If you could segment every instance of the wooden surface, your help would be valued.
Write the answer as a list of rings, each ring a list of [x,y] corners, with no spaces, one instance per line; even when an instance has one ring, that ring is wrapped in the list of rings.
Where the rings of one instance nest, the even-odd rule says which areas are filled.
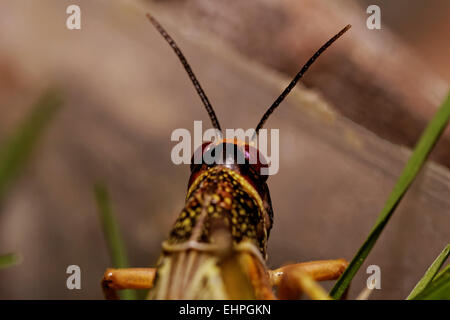
[[[370,30],[366,28],[366,15],[364,1],[344,2],[307,0],[261,1],[251,2],[235,0],[224,1],[194,0],[160,2],[161,8],[170,10],[186,34],[198,34],[206,32],[228,44],[236,50],[250,58],[293,77],[314,51],[345,25],[350,24],[354,27],[345,35],[346,41],[340,41],[315,64],[313,71],[308,73],[302,82],[307,86],[319,91],[340,113],[383,138],[412,148],[426,124],[431,118],[440,102],[444,99],[449,88],[448,82],[430,71],[430,66],[416,55],[412,49],[391,32],[385,21],[393,18],[385,1],[377,1],[382,13],[382,30]],[[450,130],[449,128],[431,157],[436,161],[450,167]],[[441,42],[447,42],[443,33],[440,38],[440,22],[446,18],[428,13],[428,19],[433,19],[437,29],[428,34],[428,38],[435,39],[435,51],[442,51],[441,55],[448,56],[448,48]],[[417,30],[421,23],[411,24],[410,38],[416,34],[419,38],[421,30]],[[440,0],[442,11],[450,9],[449,4]],[[415,9],[412,4],[405,4],[405,8]],[[425,19],[427,12],[418,8]],[[403,15],[414,15],[414,11]],[[450,67],[444,63],[443,68]]]

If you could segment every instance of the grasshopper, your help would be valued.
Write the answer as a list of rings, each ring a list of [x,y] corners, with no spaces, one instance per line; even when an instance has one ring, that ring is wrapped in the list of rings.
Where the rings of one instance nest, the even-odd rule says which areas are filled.
[[[107,299],[118,299],[117,290],[126,289],[150,289],[148,299],[297,299],[301,292],[306,292],[311,298],[328,299],[328,296],[316,281],[337,279],[349,264],[343,259],[315,261],[283,266],[275,270],[270,270],[266,267],[268,238],[273,224],[273,211],[267,181],[268,176],[261,174],[261,169],[267,165],[261,153],[249,143],[237,140],[218,139],[217,141],[203,144],[196,152],[203,156],[212,155],[222,150],[220,163],[191,163],[191,171],[185,205],[166,241],[162,242],[162,252],[156,268],[107,269],[102,280],[102,288]],[[211,120],[213,126],[220,135],[221,127],[212,106],[183,54],[175,42],[154,17],[147,13],[148,19],[168,43],[178,57],[194,86]],[[312,64],[326,49],[349,29],[351,25],[347,25],[315,52],[262,117],[255,130],[256,136],[269,117],[289,93]],[[235,159],[235,154],[244,158],[244,163],[238,163]]]

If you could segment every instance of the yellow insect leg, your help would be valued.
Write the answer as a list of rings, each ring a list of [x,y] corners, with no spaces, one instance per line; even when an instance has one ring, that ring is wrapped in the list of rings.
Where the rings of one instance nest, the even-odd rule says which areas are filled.
[[[111,300],[118,300],[119,298],[116,290],[129,289],[148,289],[152,288],[156,272],[156,268],[125,268],[123,269],[107,269],[105,272],[101,282],[103,291],[106,299]]]
[[[280,299],[298,299],[301,293],[304,292],[312,299],[329,299],[328,295],[321,286],[316,283],[316,281],[335,280],[342,274],[348,265],[347,261],[343,259],[338,259],[334,260],[324,260],[307,262],[295,264],[287,265],[269,272],[272,285],[278,286],[278,295]]]

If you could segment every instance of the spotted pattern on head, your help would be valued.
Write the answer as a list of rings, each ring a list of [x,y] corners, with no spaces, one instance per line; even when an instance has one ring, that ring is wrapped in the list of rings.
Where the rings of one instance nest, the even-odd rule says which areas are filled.
[[[258,247],[263,256],[266,256],[267,236],[265,225],[266,215],[262,200],[255,189],[241,176],[236,172],[225,167],[212,167],[198,177],[189,190],[185,206],[175,223],[168,240],[168,244],[177,244],[189,241],[196,241],[204,243],[215,243],[214,233],[222,228],[230,233],[233,243],[237,244],[244,240],[250,240]]]

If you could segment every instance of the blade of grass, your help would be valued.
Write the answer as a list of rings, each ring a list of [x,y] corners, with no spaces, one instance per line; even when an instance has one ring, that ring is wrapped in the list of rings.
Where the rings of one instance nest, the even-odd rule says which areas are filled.
[[[5,254],[0,256],[0,270],[3,269],[4,269],[17,265],[21,263],[22,259],[20,255],[15,253],[8,253],[10,254]]]
[[[439,278],[444,275],[444,273],[448,272],[448,269],[450,269],[450,264],[447,265],[447,266],[443,268],[444,269],[440,271],[433,279],[433,281]]]
[[[413,298],[413,300],[450,300],[450,265],[447,265],[434,279],[423,291]]]
[[[432,281],[435,277],[439,270],[445,262],[448,257],[450,253],[450,244],[448,244],[435,260],[432,264],[428,269],[425,274],[421,279],[416,285],[409,295],[408,294],[407,300],[413,299],[425,289]]]
[[[108,247],[110,255],[114,268],[126,268],[129,266],[126,251],[119,228],[118,224],[115,217],[108,192],[105,186],[100,184],[97,184],[94,189],[97,204],[104,234]],[[137,298],[135,290],[123,290],[119,292],[121,299],[128,300],[133,300]]]
[[[61,104],[62,100],[59,92],[51,88],[42,94],[33,107],[31,112],[11,137],[5,140],[0,149],[0,202],[8,187],[14,179],[20,172],[21,169],[28,159],[38,140],[49,123],[52,117]]]
[[[390,218],[413,181],[448,122],[450,115],[450,93],[444,102],[425,129],[420,138],[412,154],[388,199],[368,237],[358,251],[351,262],[348,267],[338,280],[330,292],[330,295],[335,299],[339,299],[348,287],[351,281],[367,257]]]

